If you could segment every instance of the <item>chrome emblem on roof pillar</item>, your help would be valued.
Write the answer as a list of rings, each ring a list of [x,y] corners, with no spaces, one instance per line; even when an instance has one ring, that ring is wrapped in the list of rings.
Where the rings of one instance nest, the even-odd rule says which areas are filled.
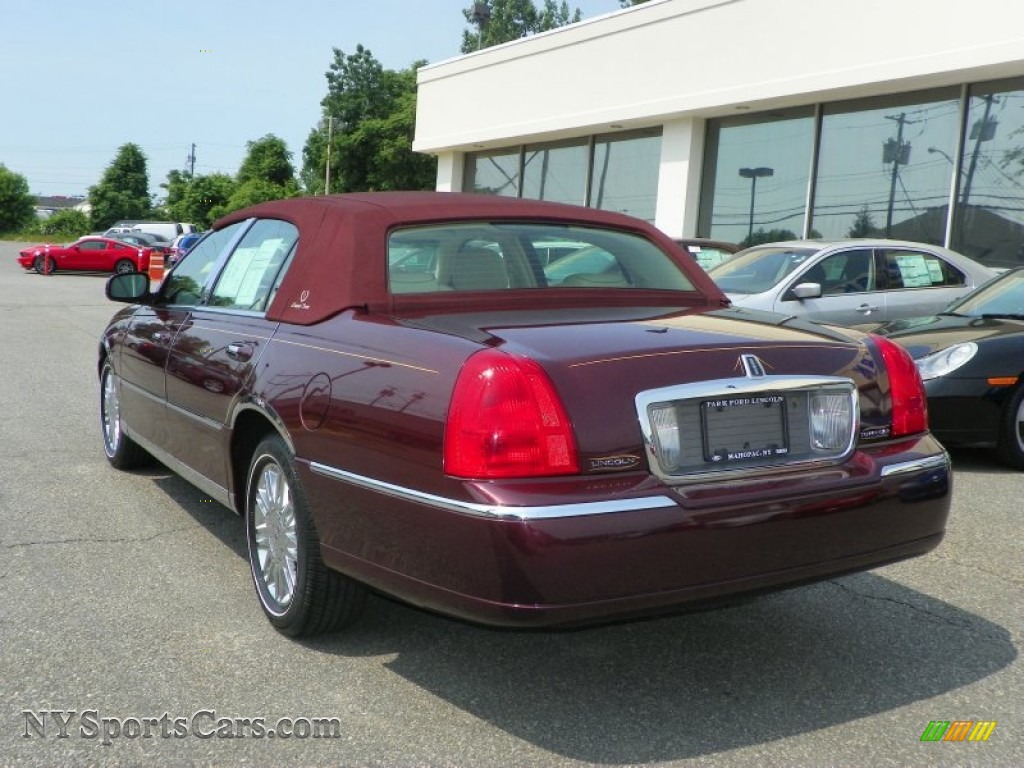
[[[745,354],[740,356],[740,362],[748,378],[761,378],[767,375],[763,364],[757,356],[750,354]]]

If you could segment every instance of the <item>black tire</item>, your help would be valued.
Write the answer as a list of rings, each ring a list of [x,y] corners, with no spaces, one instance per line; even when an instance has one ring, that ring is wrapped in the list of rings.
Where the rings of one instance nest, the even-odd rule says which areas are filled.
[[[245,523],[251,573],[260,603],[270,623],[283,634],[294,637],[305,636],[334,631],[355,622],[365,607],[366,587],[323,565],[320,542],[306,495],[295,471],[294,461],[284,441],[275,434],[261,441],[254,452],[247,479]]]
[[[49,262],[49,274],[54,274],[56,271],[56,263],[51,259],[42,255],[37,255],[33,261],[33,268],[36,273],[43,275],[47,274],[47,262]]]
[[[100,376],[100,411],[101,433],[105,454],[111,465],[118,469],[129,470],[153,463],[152,457],[123,431],[120,415],[120,385],[109,359],[103,365]]]
[[[998,457],[1004,464],[1017,469],[1024,469],[1024,384],[1020,384],[1010,395],[1004,404],[996,451]]]
[[[117,261],[114,268],[115,274],[124,274],[133,273],[137,271],[134,263],[128,259],[124,259]]]

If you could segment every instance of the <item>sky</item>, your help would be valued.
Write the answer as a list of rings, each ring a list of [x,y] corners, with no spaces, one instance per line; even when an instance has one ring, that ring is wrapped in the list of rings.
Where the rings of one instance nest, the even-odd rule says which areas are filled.
[[[0,0],[0,25],[5,29],[0,54],[0,164],[26,177],[33,195],[83,195],[99,180],[120,146],[130,141],[140,146],[148,161],[150,192],[162,196],[168,171],[185,168],[191,145],[195,142],[195,173],[236,173],[249,142],[272,133],[285,141],[298,171],[307,134],[320,120],[320,102],[326,93],[326,77],[335,46],[348,55],[361,43],[388,69],[404,69],[419,59],[435,63],[458,56],[469,0],[296,0],[287,3],[255,0]],[[619,0],[579,0],[569,3],[588,19],[621,9]]]

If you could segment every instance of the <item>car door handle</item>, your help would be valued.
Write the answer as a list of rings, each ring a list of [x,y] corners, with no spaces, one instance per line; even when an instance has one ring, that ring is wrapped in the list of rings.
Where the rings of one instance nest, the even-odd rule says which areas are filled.
[[[879,310],[878,306],[865,303],[860,305],[855,310],[864,314],[870,314],[871,312]]]
[[[236,342],[228,344],[226,352],[228,356],[239,361],[248,361],[253,355],[253,348],[250,344]]]

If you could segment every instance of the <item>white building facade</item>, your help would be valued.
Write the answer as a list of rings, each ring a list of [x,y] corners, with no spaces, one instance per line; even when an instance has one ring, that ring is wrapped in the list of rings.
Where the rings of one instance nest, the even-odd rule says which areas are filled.
[[[671,236],[703,236],[739,242],[790,237],[889,236],[947,245],[992,266],[1024,265],[1024,1],[1008,0],[651,0],[645,4],[420,69],[415,150],[438,156],[437,188],[554,200],[625,212],[650,221]]]

